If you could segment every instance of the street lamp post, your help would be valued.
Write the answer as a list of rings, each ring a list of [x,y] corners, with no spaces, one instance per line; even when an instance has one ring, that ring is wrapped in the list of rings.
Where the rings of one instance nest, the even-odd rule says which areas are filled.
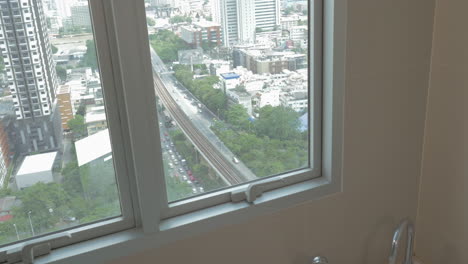
[[[30,216],[31,212],[30,210],[28,213],[28,215],[29,221],[32,233],[33,236],[35,236],[35,234],[34,229],[32,224],[31,215]]]
[[[16,234],[17,238],[17,240],[20,240],[19,234],[17,228],[16,224],[13,224]]]

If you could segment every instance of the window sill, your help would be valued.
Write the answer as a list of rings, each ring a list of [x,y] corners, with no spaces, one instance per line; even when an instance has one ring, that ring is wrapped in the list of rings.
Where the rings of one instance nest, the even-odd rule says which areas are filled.
[[[223,226],[241,223],[251,218],[269,214],[309,201],[339,192],[341,188],[338,184],[332,183],[324,177],[315,179],[267,192],[260,197],[252,204],[245,202],[223,204],[164,220],[160,222],[159,232],[145,234],[141,228],[128,230],[105,236],[54,250],[51,254],[37,258],[35,263],[100,263],[105,262],[142,251],[157,248],[163,245],[203,233],[212,231]]]

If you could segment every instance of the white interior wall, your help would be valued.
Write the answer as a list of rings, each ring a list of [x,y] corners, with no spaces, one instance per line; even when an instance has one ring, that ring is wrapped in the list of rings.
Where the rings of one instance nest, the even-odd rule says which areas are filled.
[[[345,264],[366,264],[385,263],[388,255],[393,228],[401,218],[409,216],[415,220],[416,214],[428,83],[432,40],[434,0],[349,0],[346,78],[343,193],[331,196],[282,211],[276,214],[263,216],[244,223],[229,226],[185,240],[110,262],[115,264],[134,263],[163,263],[180,264],[184,263],[225,264],[253,263],[264,264],[305,264],[309,256],[319,253],[329,257],[331,263]]]
[[[424,264],[435,264],[442,263],[461,264],[468,263],[468,225],[468,190],[467,186],[468,180],[467,159],[468,147],[466,137],[468,130],[467,118],[468,114],[468,35],[467,31],[468,19],[466,12],[468,8],[468,1],[462,0],[437,0],[434,29],[434,35],[428,104],[421,186],[417,222],[416,254],[423,260]]]

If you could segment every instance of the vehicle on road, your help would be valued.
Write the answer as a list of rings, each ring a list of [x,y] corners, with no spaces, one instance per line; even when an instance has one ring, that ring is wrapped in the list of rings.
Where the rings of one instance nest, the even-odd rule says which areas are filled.
[[[240,161],[235,157],[232,158],[232,159],[235,164],[238,164]]]

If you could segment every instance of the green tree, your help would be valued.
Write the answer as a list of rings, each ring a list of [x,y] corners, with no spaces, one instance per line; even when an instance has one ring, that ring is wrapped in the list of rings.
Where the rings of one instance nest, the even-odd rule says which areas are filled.
[[[59,65],[56,66],[56,71],[57,75],[62,81],[66,81],[67,77],[67,72],[66,68],[63,67]]]
[[[226,121],[238,129],[246,129],[250,126],[249,116],[245,107],[239,104],[235,104],[231,106],[230,106],[228,110],[225,115]]]
[[[80,66],[85,67],[90,67],[94,70],[97,70],[98,68],[98,63],[97,58],[96,49],[95,45],[94,40],[87,40],[86,43],[87,50],[82,59],[80,63]]]
[[[154,20],[154,19],[148,17],[146,18],[147,22],[147,25],[151,27],[155,26],[156,24]]]
[[[75,139],[83,138],[81,137],[87,136],[87,126],[86,126],[84,117],[80,115],[75,115],[75,116],[73,119],[69,120],[67,124],[73,133]]]
[[[185,16],[181,16],[178,15],[171,17],[169,21],[172,24],[180,23],[184,23],[185,22],[190,23],[192,22],[192,18]]]
[[[294,10],[294,8],[292,7],[286,7],[288,8],[284,9],[284,11],[283,11],[285,15],[290,15]]]
[[[74,162],[70,162],[65,165],[61,172],[63,179],[62,184],[66,192],[75,196],[83,196],[84,191],[83,188],[80,176],[80,172],[79,169],[78,164],[75,160]]]
[[[163,62],[168,63],[173,62],[178,60],[178,51],[183,50],[190,49],[189,45],[179,37],[171,31],[167,30],[160,30],[155,34],[149,35],[150,44],[155,51],[160,57]]]
[[[39,183],[25,189],[18,193],[18,198],[22,201],[21,206],[13,208],[13,213],[14,217],[27,218],[29,212],[35,226],[36,230],[42,229],[46,229],[51,227],[66,217],[70,217],[72,213],[70,207],[71,198],[59,184],[55,183],[51,183],[47,184],[39,182]],[[54,211],[52,213],[50,209]]]
[[[0,56],[0,72],[3,72],[5,69],[4,61],[3,56]]]
[[[283,106],[273,107],[268,105],[260,109],[259,113],[259,117],[255,123],[255,128],[258,135],[263,136],[267,136],[274,139],[286,140],[291,139],[295,139],[300,137],[299,126],[300,126],[299,115],[293,109],[284,107]]]
[[[77,115],[85,116],[86,114],[86,105],[83,103],[81,103],[78,108],[76,112],[76,116]]]
[[[51,45],[52,53],[55,54],[58,52],[58,48],[54,45]]]

